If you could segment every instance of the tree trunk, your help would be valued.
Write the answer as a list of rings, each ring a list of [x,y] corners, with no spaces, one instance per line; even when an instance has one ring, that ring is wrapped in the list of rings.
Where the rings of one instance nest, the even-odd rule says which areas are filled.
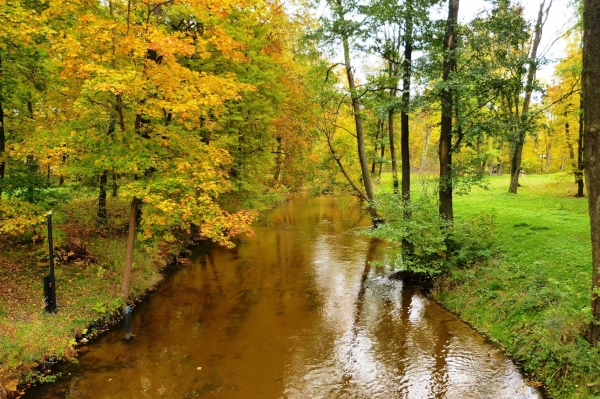
[[[534,38],[530,54],[529,66],[521,115],[519,123],[519,131],[511,161],[512,172],[509,190],[510,193],[516,194],[519,186],[519,180],[523,149],[527,130],[529,106],[533,89],[533,85],[537,68],[537,54],[539,45],[541,40],[542,30],[544,22],[544,15],[548,14],[549,9],[552,4],[552,0],[544,13],[545,0],[541,2],[535,29]]]
[[[0,179],[4,179],[5,171],[5,162],[3,158],[5,151],[5,118],[2,100],[0,98]],[[2,66],[2,58],[0,53],[0,83],[2,80],[3,69]],[[2,198],[2,185],[0,182],[0,201]]]
[[[587,339],[591,345],[596,345],[600,339],[600,203],[600,104],[598,100],[600,96],[600,0],[586,0],[584,4],[583,23],[584,27],[583,40],[583,61],[582,88],[584,115],[584,145],[585,170],[591,229],[592,257],[592,283],[591,304],[593,319],[589,326],[587,333]]]
[[[397,162],[397,156],[395,146],[395,138],[394,119],[395,111],[393,107],[388,111],[388,137],[390,153],[392,166],[393,191],[396,196],[399,191],[398,171]],[[390,59],[389,64],[389,77],[393,79],[395,74],[394,71],[394,64]],[[393,84],[395,85],[390,90],[390,99],[392,100],[396,97],[397,93],[397,84]]]
[[[451,141],[452,137],[453,91],[449,87],[442,90],[441,97],[442,108],[441,117],[441,126],[439,146],[440,177],[439,188],[439,213],[446,221],[453,222],[453,209],[452,164]],[[443,79],[446,83],[450,78],[450,73],[456,70],[456,59],[455,52],[456,46],[455,27],[457,23],[457,19],[459,6],[459,0],[449,0],[449,12],[447,22],[446,32],[443,47],[444,52],[443,69]]]
[[[390,153],[392,164],[393,193],[397,195],[399,191],[399,184],[397,162],[397,157],[395,147],[395,140],[394,117],[395,113],[393,109],[388,110],[388,136]],[[393,91],[394,94],[389,95],[395,97],[395,88]]]
[[[368,199],[370,212],[373,224],[378,224],[378,216],[373,206],[374,196],[374,192],[368,166],[365,148],[363,122],[361,114],[362,110],[360,98],[356,90],[353,68],[351,64],[348,34],[344,32],[341,34],[344,53],[344,58],[345,68],[349,86],[352,104],[355,123],[357,143],[357,147],[363,182],[366,195]],[[344,16],[342,10],[342,5],[341,0],[338,0],[337,3],[339,7],[338,16],[343,24],[344,22]]]
[[[3,106],[2,102],[0,100],[0,179],[4,179],[5,171],[5,162],[3,158],[5,151],[5,122]],[[0,201],[2,198],[2,185],[0,182]],[[0,75],[1,73],[1,57],[0,59]]]
[[[273,179],[275,184],[279,184],[281,181],[282,172],[283,164],[283,153],[282,140],[281,136],[276,138],[277,143],[277,147],[275,171]]]
[[[374,149],[374,154],[377,154],[379,148],[378,147],[378,141],[380,138],[383,129],[382,126],[382,121],[378,118],[377,127],[375,140]],[[377,163],[376,160],[376,156],[374,156],[371,167],[371,175],[375,177]]]
[[[423,149],[423,151],[421,161],[420,173],[422,174],[424,171],[426,166],[428,149],[429,147],[429,143],[431,131],[431,128],[424,125]]]
[[[124,301],[128,301],[130,287],[134,248],[135,242],[137,213],[139,200],[134,196],[131,201],[130,211],[129,227],[126,254],[125,265],[123,274],[123,278],[121,290],[121,295]]]
[[[582,99],[580,96],[580,103],[579,126],[578,148],[577,161],[577,168],[576,181],[578,186],[578,190],[575,197],[584,197],[584,187],[583,172],[584,168],[583,159],[583,133],[584,129],[583,118],[583,110]]]
[[[575,182],[577,182],[577,172],[578,170],[575,158],[575,155],[573,145],[571,141],[570,128],[570,127],[569,122],[565,123],[565,134],[568,148],[571,162],[571,164],[575,179]]]
[[[546,146],[546,157],[545,168],[545,172],[548,173],[550,169],[550,166],[552,158],[552,151],[551,153],[552,147],[552,141],[549,141]]]
[[[106,202],[107,194],[106,190],[108,178],[108,171],[105,170],[100,176],[99,190],[98,203],[98,225],[105,227],[108,225],[107,218]]]
[[[379,163],[378,178],[378,182],[382,181],[381,180],[382,168],[383,162],[381,162]],[[385,145],[383,144],[381,145],[380,154],[381,160],[383,160],[385,153]]]
[[[341,171],[346,178],[346,179],[361,199],[368,202],[368,197],[358,186],[352,179],[345,169],[341,162],[340,158],[336,153],[332,143],[330,134],[325,133],[330,151],[334,159],[338,165]]]
[[[409,118],[410,90],[412,63],[413,39],[412,0],[406,1],[407,9],[405,21],[404,52],[404,59],[402,64],[403,70],[403,86],[402,99],[401,122],[401,149],[402,171],[402,186],[401,191],[403,200],[410,201],[410,178],[411,166],[409,142]],[[395,187],[395,192],[398,190]]]
[[[113,168],[112,175],[112,197],[117,197],[118,193],[117,175]]]

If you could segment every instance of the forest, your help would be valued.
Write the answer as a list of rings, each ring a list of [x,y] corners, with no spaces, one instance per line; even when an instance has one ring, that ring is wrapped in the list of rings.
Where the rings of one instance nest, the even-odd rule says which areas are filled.
[[[208,241],[230,248],[254,234],[253,225],[265,211],[302,196],[339,196],[360,202],[374,226],[367,234],[390,243],[386,262],[395,265],[403,278],[425,286],[430,295],[511,354],[534,383],[544,387],[549,397],[582,398],[600,394],[600,205],[597,124],[600,117],[600,1],[541,0],[533,18],[518,0],[487,0],[473,18],[462,17],[470,3],[457,0],[341,0],[284,2],[277,0],[164,0],[0,0],[0,284],[0,397],[18,397],[27,386],[56,379],[48,371],[55,360],[75,357],[80,341],[99,334],[122,317],[125,309],[163,280],[162,269],[173,262],[185,267],[190,245]],[[44,314],[43,281],[52,251],[61,298],[56,315]],[[548,18],[561,5],[574,15],[549,46],[563,45],[560,60],[548,56]],[[54,222],[51,252],[48,237],[49,211]],[[538,77],[541,68],[553,68],[551,80]]]

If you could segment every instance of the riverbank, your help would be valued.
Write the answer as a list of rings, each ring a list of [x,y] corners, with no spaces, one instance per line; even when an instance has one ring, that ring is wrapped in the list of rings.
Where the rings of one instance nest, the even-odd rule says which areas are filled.
[[[522,177],[518,195],[508,194],[509,175],[490,177],[487,190],[476,188],[468,195],[455,197],[455,218],[459,220],[483,213],[493,215],[495,222],[498,254],[492,259],[469,269],[456,270],[449,276],[438,281],[432,293],[435,299],[496,342],[522,364],[527,373],[546,387],[551,398],[592,398],[600,396],[600,354],[597,348],[590,348],[582,337],[589,319],[589,295],[591,283],[591,252],[587,198],[573,198],[576,188],[570,176],[562,174]]]
[[[56,376],[49,374],[50,367],[59,360],[75,359],[79,350],[80,341],[86,342],[121,318],[122,300],[119,293],[125,256],[128,203],[117,197],[110,197],[107,202],[109,226],[105,228],[99,228],[95,221],[96,198],[73,199],[61,210],[55,211],[55,221],[57,309],[56,314],[45,314],[42,279],[49,273],[46,246],[43,242],[33,242],[30,236],[2,240],[0,244],[0,280],[2,287],[0,294],[0,388],[0,397],[18,396],[21,389],[32,383],[53,381]],[[162,279],[161,269],[174,261],[174,255],[183,247],[158,244],[151,246],[138,244],[135,251],[131,293],[134,298],[140,297],[157,285]]]

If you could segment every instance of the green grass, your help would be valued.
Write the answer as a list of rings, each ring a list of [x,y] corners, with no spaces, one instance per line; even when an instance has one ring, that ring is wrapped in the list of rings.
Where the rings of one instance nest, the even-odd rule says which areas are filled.
[[[587,199],[573,197],[576,187],[569,175],[561,174],[523,176],[518,195],[508,194],[509,176],[494,176],[487,179],[488,189],[474,188],[469,195],[455,196],[454,203],[456,220],[484,213],[493,215],[495,220],[495,232],[498,254],[492,260],[469,269],[453,271],[451,275],[439,281],[433,294],[441,303],[501,345],[519,361],[533,378],[546,386],[551,397],[562,398],[600,398],[600,355],[597,349],[589,347],[582,337],[589,319],[589,298],[591,282],[591,255],[590,232]],[[413,177],[413,191],[419,192],[418,179]],[[392,178],[385,177],[384,184]]]

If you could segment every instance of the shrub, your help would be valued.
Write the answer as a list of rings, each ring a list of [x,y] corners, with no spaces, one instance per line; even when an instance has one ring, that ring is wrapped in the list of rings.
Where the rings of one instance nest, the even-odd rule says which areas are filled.
[[[395,249],[390,252],[391,263],[396,265],[398,269],[409,272],[423,274],[431,279],[452,269],[465,267],[479,260],[490,258],[493,252],[493,242],[494,219],[489,215],[479,215],[470,219],[453,223],[448,223],[439,215],[437,203],[434,197],[427,195],[423,195],[409,202],[395,195],[386,194],[379,197],[375,206],[385,222],[369,233],[372,236],[396,244]]]

